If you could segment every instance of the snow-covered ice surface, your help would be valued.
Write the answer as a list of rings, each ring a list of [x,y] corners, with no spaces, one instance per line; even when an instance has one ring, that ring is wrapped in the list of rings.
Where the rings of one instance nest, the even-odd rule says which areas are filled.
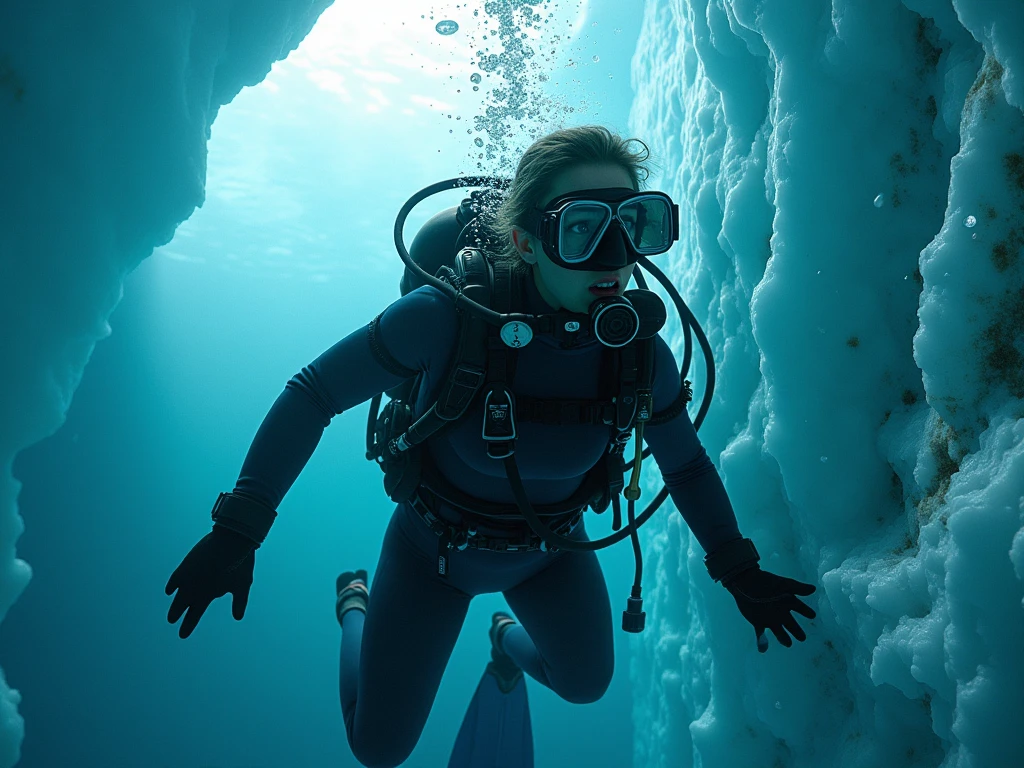
[[[757,654],[753,633],[726,592],[707,578],[700,549],[674,516],[656,516],[645,546],[656,584],[649,591],[649,630],[634,646],[636,766],[1014,767],[1024,765],[1024,307],[1024,59],[1024,6],[1018,1],[729,2],[648,1],[633,74],[637,95],[631,116],[631,133],[651,138],[663,169],[660,186],[681,201],[683,241],[671,274],[710,339],[717,363],[715,399],[699,435],[726,482],[743,534],[753,539],[768,570],[819,584],[806,642]],[[690,372],[703,383],[700,364]]]

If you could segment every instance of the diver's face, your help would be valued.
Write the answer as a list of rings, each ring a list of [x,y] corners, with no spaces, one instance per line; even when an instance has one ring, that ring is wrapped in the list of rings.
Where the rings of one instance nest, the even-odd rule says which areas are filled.
[[[554,308],[585,314],[598,297],[589,290],[594,283],[615,276],[618,281],[616,295],[621,295],[626,288],[635,265],[631,264],[617,270],[600,272],[568,269],[551,262],[539,240],[521,227],[512,226],[512,240],[524,261],[533,265],[534,281],[543,299]],[[586,189],[633,188],[633,182],[626,170],[617,164],[585,164],[570,167],[554,178],[550,186],[536,203],[542,205],[559,196]]]

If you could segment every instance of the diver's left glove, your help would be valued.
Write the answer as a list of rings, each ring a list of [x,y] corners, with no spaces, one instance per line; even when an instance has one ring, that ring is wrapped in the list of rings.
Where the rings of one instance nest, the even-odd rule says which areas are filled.
[[[232,596],[232,614],[237,621],[243,619],[253,578],[255,551],[263,541],[276,513],[258,502],[232,493],[220,495],[212,513],[215,524],[212,531],[201,539],[189,552],[170,577],[165,588],[166,595],[171,595],[177,590],[168,613],[168,621],[173,624],[187,611],[179,629],[179,636],[183,639],[190,635],[213,600],[230,592]]]
[[[790,612],[795,611],[810,619],[817,617],[815,611],[798,599],[795,595],[808,596],[816,591],[816,586],[764,571],[757,565],[759,556],[750,539],[737,539],[726,544],[704,559],[709,573],[732,594],[742,615],[754,627],[759,652],[764,653],[769,647],[763,630],[770,628],[780,643],[787,648],[793,645],[787,631],[800,642],[806,640],[806,635]]]

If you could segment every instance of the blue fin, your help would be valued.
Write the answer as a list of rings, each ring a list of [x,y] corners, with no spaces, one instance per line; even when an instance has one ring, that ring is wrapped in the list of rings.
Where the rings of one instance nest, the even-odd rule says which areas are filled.
[[[479,683],[465,715],[453,748],[447,768],[534,768],[533,741],[525,678],[520,673],[511,688],[504,692],[493,666],[489,664]]]

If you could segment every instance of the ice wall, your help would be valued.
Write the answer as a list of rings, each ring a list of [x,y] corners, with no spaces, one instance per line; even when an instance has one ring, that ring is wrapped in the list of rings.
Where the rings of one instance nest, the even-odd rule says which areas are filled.
[[[1024,262],[1024,6],[1017,0],[650,0],[633,69],[636,94],[630,132],[650,140],[664,170],[660,186],[681,201],[683,242],[670,272],[711,341],[717,363],[715,399],[699,436],[725,479],[743,533],[754,540],[767,570],[819,584],[806,642],[756,653],[753,633],[726,591],[708,579],[700,550],[675,515],[655,517],[646,544],[650,572],[648,632],[638,640],[633,665],[637,767],[1024,766]],[[700,401],[703,362],[691,368]]]
[[[16,557],[15,545],[24,525],[16,507],[19,488],[10,471],[16,453],[59,429],[95,343],[110,333],[107,320],[121,296],[123,278],[203,202],[207,141],[216,112],[244,87],[261,81],[272,65],[296,47],[331,0],[178,0],[168,3],[142,3],[120,0],[92,3],[61,0],[46,3],[0,2],[0,366],[0,621],[31,578],[30,566]],[[17,708],[21,696],[8,686],[0,670],[0,768],[17,763],[24,727]],[[53,519],[34,523],[57,525],[68,510],[53,510]]]

